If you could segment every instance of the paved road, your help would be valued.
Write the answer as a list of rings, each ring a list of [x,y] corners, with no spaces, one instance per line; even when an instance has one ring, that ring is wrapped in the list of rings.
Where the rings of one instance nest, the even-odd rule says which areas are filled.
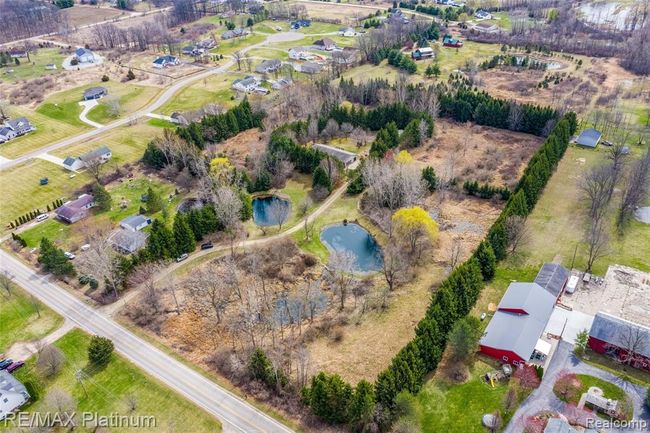
[[[123,327],[87,305],[56,284],[49,281],[49,277],[40,275],[5,251],[0,250],[0,270],[8,270],[15,278],[15,282],[55,311],[88,333],[105,336],[114,342],[116,350],[139,367],[223,422],[225,432],[255,433],[259,432],[280,433],[291,433],[291,430],[221,387],[132,333]]]
[[[565,411],[565,403],[558,399],[553,392],[553,386],[556,381],[563,373],[568,372],[579,374],[586,374],[597,377],[615,384],[624,390],[632,401],[634,412],[633,419],[644,421],[650,425],[650,411],[644,402],[648,388],[628,382],[610,373],[583,362],[573,355],[573,346],[562,340],[558,345],[555,353],[545,373],[541,385],[521,405],[504,431],[504,433],[519,433],[523,431],[525,419],[542,410],[551,410],[561,413]],[[640,426],[631,428],[610,428],[603,430],[610,433],[639,433],[648,431]]]

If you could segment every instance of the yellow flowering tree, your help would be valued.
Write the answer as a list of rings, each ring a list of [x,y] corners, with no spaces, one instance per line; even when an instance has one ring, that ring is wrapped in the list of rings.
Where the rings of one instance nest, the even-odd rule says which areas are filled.
[[[411,154],[406,150],[402,150],[395,156],[395,160],[397,163],[404,164],[408,164],[412,162],[413,158]]]
[[[427,248],[431,247],[437,241],[439,230],[438,225],[428,213],[420,207],[414,206],[415,207],[402,208],[398,210],[393,214],[392,219],[393,233],[397,240],[403,243],[409,249],[409,253],[419,259],[423,251]]]
[[[234,171],[234,167],[233,166],[227,157],[215,157],[210,162],[210,172],[213,178],[221,185],[230,185]]]

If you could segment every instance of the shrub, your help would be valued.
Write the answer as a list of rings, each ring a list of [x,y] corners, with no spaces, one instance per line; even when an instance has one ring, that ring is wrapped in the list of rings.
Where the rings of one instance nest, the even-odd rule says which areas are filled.
[[[134,70],[129,69],[126,76],[128,80],[134,80],[136,77],[133,71]]]
[[[107,75],[103,75],[101,78],[102,83],[103,82],[107,82],[109,81],[109,77]]]
[[[96,335],[92,337],[88,350],[88,358],[91,364],[101,367],[107,365],[110,361],[114,348],[114,346],[111,340],[107,338]]]

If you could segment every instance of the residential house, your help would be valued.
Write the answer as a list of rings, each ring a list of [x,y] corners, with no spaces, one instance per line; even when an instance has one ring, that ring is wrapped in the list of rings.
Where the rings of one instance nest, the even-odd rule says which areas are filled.
[[[111,235],[108,240],[116,250],[123,254],[130,254],[135,252],[142,248],[146,245],[146,241],[148,237],[148,233],[139,231],[123,230],[116,230]]]
[[[341,27],[338,32],[340,36],[348,37],[352,37],[356,36],[356,31],[351,27]]]
[[[301,20],[292,21],[290,24],[291,29],[292,29],[296,30],[301,28],[302,27],[310,27],[312,21],[307,19],[303,19]]]
[[[102,147],[95,149],[84,154],[78,158],[83,162],[84,166],[87,166],[93,164],[98,163],[102,164],[108,162],[112,157],[112,153],[110,149],[106,146],[102,146]]]
[[[11,48],[13,49],[9,50],[9,53],[12,58],[22,58],[27,57],[27,52],[25,49],[19,48]]]
[[[84,163],[83,162],[80,158],[76,157],[66,157],[63,162],[63,167],[68,170],[71,171],[77,171],[83,168],[84,167]]]
[[[27,118],[23,117],[18,118],[6,121],[4,124],[0,124],[0,143],[2,143],[35,130],[36,128],[29,122]]]
[[[453,38],[451,35],[447,34],[443,36],[443,46],[448,47],[455,48],[459,48],[463,46],[462,40],[461,42],[460,40]]]
[[[490,23],[485,23],[481,22],[476,24],[472,26],[472,29],[477,32],[484,33],[497,33],[499,32],[499,28],[496,24]]]
[[[487,20],[492,19],[492,15],[488,12],[483,10],[478,9],[474,14],[474,16],[478,19],[483,20]]]
[[[177,112],[173,112],[170,117],[172,123],[180,124],[181,125],[185,125],[189,124],[189,123],[181,113]]]
[[[196,45],[200,48],[207,50],[214,48],[217,44],[215,40],[212,38],[208,38],[206,39],[201,41]]]
[[[316,40],[313,45],[317,48],[321,50],[327,51],[331,51],[335,49],[336,48],[336,44],[335,43],[332,39],[328,38],[324,38],[322,39]]]
[[[509,286],[480,340],[480,351],[505,363],[510,363],[517,366],[525,364],[532,360],[543,360],[550,353],[550,344],[541,339],[555,306],[557,299],[555,286],[546,288],[536,283],[520,282],[513,282]]]
[[[57,68],[57,66],[55,64],[51,63],[49,65],[48,63],[45,67],[46,70],[56,70]]]
[[[294,69],[300,72],[308,74],[315,74],[320,73],[323,67],[321,64],[309,62],[306,62],[306,63],[294,65]]]
[[[338,148],[323,144],[314,144],[312,147],[328,155],[329,155],[343,163],[343,165],[347,168],[354,163],[357,159],[357,154],[343,150]]]
[[[312,60],[316,57],[305,47],[299,46],[301,47],[294,47],[288,50],[288,54],[290,59],[297,60],[304,60],[308,61]]]
[[[429,47],[421,47],[423,48],[418,48],[412,52],[412,58],[416,60],[419,60],[429,58],[433,58],[435,55],[433,48]]]
[[[95,55],[90,49],[84,48],[78,48],[75,50],[75,54],[74,56],[80,64],[81,63],[94,63],[95,61]]]
[[[240,27],[232,30],[228,30],[222,34],[221,39],[226,40],[245,36],[249,34],[249,31],[245,29]]]
[[[75,200],[67,202],[55,210],[56,217],[61,220],[70,224],[73,224],[82,219],[86,218],[89,214],[89,209],[95,206],[95,201],[93,196],[88,194],[83,194]]]
[[[595,352],[611,356],[636,368],[643,369],[650,372],[650,328],[646,326],[632,322],[604,312],[598,312],[595,316],[589,333],[588,346]]]
[[[86,100],[90,100],[99,99],[107,95],[108,95],[108,90],[104,87],[99,86],[97,87],[93,87],[85,90],[83,95],[83,99]]]
[[[272,88],[276,90],[279,90],[289,86],[294,83],[289,79],[285,78],[281,78],[277,80],[272,82]]]
[[[0,143],[3,143],[8,141],[16,137],[17,136],[16,132],[12,129],[6,126],[1,126],[0,129]]]
[[[30,395],[24,385],[10,373],[5,370],[0,370],[0,420],[4,420],[7,416],[15,411],[28,402],[30,398]]]
[[[339,64],[347,64],[347,65],[355,63],[357,60],[358,54],[358,50],[350,47],[346,47],[342,50],[338,51],[334,51],[332,54],[332,62]]]
[[[259,81],[256,77],[252,76],[248,76],[242,79],[238,79],[234,81],[232,86],[235,90],[247,93],[253,92],[259,85]]]
[[[120,223],[120,225],[123,229],[135,232],[135,231],[139,231],[151,224],[153,222],[150,218],[140,215],[133,215],[123,219]]]
[[[255,71],[259,73],[271,73],[279,70],[282,65],[282,61],[275,59],[270,60],[265,60],[256,67]]]
[[[171,55],[166,55],[162,56],[158,56],[152,63],[153,68],[161,69],[178,65],[182,62],[176,57]]]
[[[190,45],[182,48],[181,53],[185,55],[198,55],[203,53],[203,49],[201,49],[198,47],[194,45]]]
[[[602,137],[602,133],[592,128],[588,128],[581,132],[581,133],[576,140],[576,144],[579,146],[591,148],[596,148]]]

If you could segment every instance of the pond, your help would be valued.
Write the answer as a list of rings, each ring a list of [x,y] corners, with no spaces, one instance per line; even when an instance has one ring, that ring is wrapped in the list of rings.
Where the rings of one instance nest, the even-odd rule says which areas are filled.
[[[256,225],[261,226],[269,226],[278,225],[287,221],[291,210],[291,203],[287,200],[274,195],[267,196],[254,198],[252,203],[253,209],[253,220]]]
[[[383,262],[380,246],[369,232],[357,224],[349,223],[347,224],[338,224],[327,227],[321,232],[320,239],[330,250],[339,251],[350,251],[356,258],[355,268],[362,272],[370,272],[380,270]]]
[[[646,224],[650,224],[650,206],[646,206],[648,207],[643,207],[639,208],[635,211],[634,215],[637,220],[642,222]]]

